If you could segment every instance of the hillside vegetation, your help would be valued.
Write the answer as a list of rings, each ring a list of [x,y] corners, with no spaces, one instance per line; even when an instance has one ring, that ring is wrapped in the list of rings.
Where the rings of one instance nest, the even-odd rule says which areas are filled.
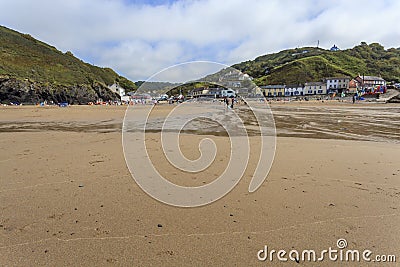
[[[231,66],[253,77],[257,85],[274,84],[300,84],[312,81],[319,81],[325,77],[342,76],[347,76],[354,77],[360,74],[363,75],[380,76],[386,80],[400,82],[400,48],[391,48],[386,50],[383,46],[377,43],[367,44],[363,42],[351,49],[333,51],[312,47],[306,47],[286,50],[276,53],[261,56],[255,59]]]
[[[124,87],[131,90],[136,89],[136,85],[127,79],[119,75],[109,68],[101,68],[84,62],[77,58],[70,52],[63,53],[54,47],[35,39],[28,34],[23,34],[4,27],[0,26],[0,74],[22,79],[29,79],[36,82],[45,82],[65,85],[90,84],[97,82],[110,85],[117,81]]]
[[[77,104],[83,104],[101,99],[105,101],[112,100],[118,100],[119,96],[110,91],[106,86],[117,82],[129,91],[138,88],[135,84],[124,77],[120,76],[110,68],[101,68],[88,64],[77,58],[70,52],[63,53],[52,46],[38,40],[27,34],[23,34],[7,28],[0,26],[0,102],[5,103],[36,103],[44,101],[52,101],[56,103],[63,102],[67,102]]]
[[[123,87],[129,91],[135,90],[138,87],[133,82],[119,75],[109,68],[101,68],[84,62],[76,57],[70,52],[63,53],[52,46],[38,40],[27,34],[23,34],[13,30],[0,26],[0,76],[2,83],[0,86],[0,101],[6,103],[10,101],[31,103],[31,102],[47,100],[56,101],[68,101],[72,103],[81,103],[87,101],[95,101],[97,97],[106,100],[113,100],[119,98],[107,90],[107,86],[117,82]],[[56,96],[52,94],[58,92]]]

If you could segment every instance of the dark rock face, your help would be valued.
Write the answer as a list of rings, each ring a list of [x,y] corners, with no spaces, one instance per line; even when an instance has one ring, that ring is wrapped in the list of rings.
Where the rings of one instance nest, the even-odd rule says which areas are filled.
[[[387,103],[400,103],[400,89],[393,89],[397,91],[393,91],[396,92],[395,95],[388,100]]]
[[[400,95],[398,95],[394,97],[387,101],[389,103],[400,103]]]
[[[0,77],[0,102],[4,104],[16,103],[31,104],[36,104],[45,101],[57,103],[66,102],[70,104],[86,104],[89,102],[95,102],[99,99],[106,101],[115,101],[120,99],[119,95],[114,93],[106,87],[101,84],[95,83],[92,85],[74,85],[72,86],[58,85],[46,83],[39,83],[26,80],[24,81],[18,80],[14,78],[4,77]]]

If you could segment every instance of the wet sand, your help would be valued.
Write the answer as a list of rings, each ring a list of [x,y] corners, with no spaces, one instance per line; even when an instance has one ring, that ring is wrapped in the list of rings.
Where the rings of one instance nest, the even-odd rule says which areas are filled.
[[[125,164],[121,141],[121,129],[125,107],[92,106],[54,107],[0,107],[0,118],[0,265],[22,266],[43,265],[56,265],[201,266],[217,265],[260,266],[279,264],[283,266],[311,266],[309,262],[292,263],[262,262],[257,261],[257,252],[266,245],[272,249],[299,250],[308,249],[321,250],[336,246],[337,239],[345,238],[350,249],[370,249],[376,254],[395,254],[400,261],[400,182],[399,105],[356,105],[333,103],[273,103],[272,107],[275,117],[278,135],[276,156],[270,174],[262,186],[254,194],[247,191],[257,160],[253,154],[242,180],[229,194],[212,204],[197,208],[176,208],[158,202],[142,191],[133,180]],[[223,168],[229,153],[227,137],[204,132],[200,135],[182,134],[181,142],[183,151],[188,158],[195,158],[200,154],[192,145],[205,136],[214,139],[219,149],[215,166],[199,174],[184,176],[168,164],[160,150],[160,134],[154,130],[146,135],[149,146],[149,155],[161,173],[177,184],[195,186],[210,182],[218,176]],[[157,107],[153,116],[163,116],[172,108],[166,105]],[[258,139],[256,135],[249,137],[253,148],[257,148]],[[333,266],[327,259],[318,266]]]

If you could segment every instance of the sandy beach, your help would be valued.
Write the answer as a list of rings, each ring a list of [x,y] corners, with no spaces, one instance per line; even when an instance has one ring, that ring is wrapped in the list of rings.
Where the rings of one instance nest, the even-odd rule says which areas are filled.
[[[400,260],[400,131],[400,105],[391,104],[353,104],[333,102],[311,102],[271,103],[277,129],[276,155],[270,172],[266,180],[256,192],[248,193],[248,187],[258,161],[255,153],[250,156],[249,163],[239,184],[223,198],[206,206],[194,208],[178,208],[164,204],[150,197],[135,183],[125,163],[121,139],[121,130],[126,106],[71,106],[66,108],[29,106],[0,108],[0,266],[13,266],[51,265],[122,266],[315,266],[315,263],[301,262],[259,261],[256,254],[266,246],[271,249],[289,251],[293,249],[321,251],[330,247],[337,249],[337,239],[347,239],[347,249],[372,250],[374,255],[396,255],[397,265]],[[182,133],[180,141],[183,153],[191,160],[199,156],[198,141],[205,137],[212,138],[219,148],[213,165],[205,171],[194,174],[183,173],[170,165],[161,152],[159,132],[155,131],[146,134],[149,156],[159,172],[174,183],[185,186],[198,186],[213,181],[225,167],[230,152],[229,137],[205,132],[201,134]],[[334,262],[326,259],[317,266],[360,266],[360,262]],[[172,109],[168,104],[155,107],[153,116],[164,116]],[[256,135],[250,137],[251,148],[257,150],[259,139]],[[374,262],[362,262],[363,266],[377,266]],[[396,263],[382,263],[383,266],[396,266]],[[144,106],[136,105],[133,109],[142,110]]]

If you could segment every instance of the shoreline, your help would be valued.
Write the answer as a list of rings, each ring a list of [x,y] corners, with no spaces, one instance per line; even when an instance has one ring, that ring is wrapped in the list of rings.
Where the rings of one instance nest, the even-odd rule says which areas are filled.
[[[395,143],[400,142],[400,134],[397,130],[400,126],[400,119],[398,115],[400,111],[400,104],[391,104],[383,106],[372,104],[367,105],[312,103],[294,103],[272,104],[270,108],[273,115],[278,136],[289,136],[304,138],[312,138],[321,140],[330,139],[340,139],[380,141]],[[25,131],[37,131],[96,132],[117,132],[121,133],[123,120],[128,109],[126,106],[72,106],[68,108],[25,106],[24,107],[0,108],[0,132]],[[154,121],[153,126],[146,129],[150,132],[160,132],[161,121],[176,105],[167,105],[145,105],[129,106],[130,114],[136,116],[147,110],[151,110],[150,122]],[[216,126],[205,121],[199,124],[183,129],[183,132],[197,134],[225,135]],[[253,125],[253,120],[244,105],[237,105],[235,110],[243,120],[249,120],[245,126],[250,135],[256,135],[260,133]],[[223,105],[217,107],[221,114],[215,117],[222,119],[224,115],[229,117],[229,112],[224,114]],[[207,110],[207,104],[193,103],[197,110]]]

